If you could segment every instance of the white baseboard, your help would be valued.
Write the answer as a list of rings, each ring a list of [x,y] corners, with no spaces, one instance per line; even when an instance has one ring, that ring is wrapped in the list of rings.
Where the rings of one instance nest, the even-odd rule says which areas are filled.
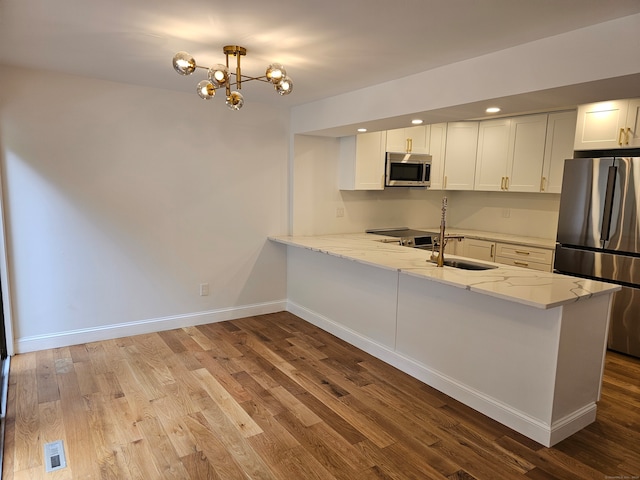
[[[220,309],[202,312],[198,312],[104,326],[59,332],[52,334],[24,337],[15,340],[15,353],[24,353],[53,348],[57,348],[135,335],[218,322],[258,315],[279,312],[285,310],[288,303],[284,300],[271,302]]]
[[[292,302],[288,302],[287,310],[305,320],[410,375],[428,385],[508,427],[548,447],[552,446],[593,422],[596,414],[596,403],[591,403],[550,425],[452,378],[430,367],[403,355],[329,319]]]

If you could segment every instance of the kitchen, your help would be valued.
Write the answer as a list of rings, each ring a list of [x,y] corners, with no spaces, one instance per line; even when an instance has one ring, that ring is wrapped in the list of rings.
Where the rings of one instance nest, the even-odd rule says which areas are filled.
[[[452,358],[446,360],[431,358],[432,354],[421,354],[420,350],[403,343],[402,336],[403,329],[410,328],[404,323],[428,323],[433,316],[448,318],[447,325],[456,324],[458,318],[464,318],[470,315],[461,313],[452,315],[458,305],[464,304],[463,297],[456,297],[454,293],[436,295],[440,300],[433,300],[422,306],[424,314],[414,318],[405,318],[401,317],[403,290],[402,272],[412,272],[417,268],[429,270],[428,264],[429,256],[422,249],[415,259],[407,257],[408,253],[404,244],[411,238],[406,238],[402,241],[402,230],[367,229],[368,237],[361,234],[360,244],[355,236],[343,235],[328,235],[276,237],[272,240],[286,244],[289,262],[290,300],[295,311],[304,318],[363,348],[367,351],[388,361],[405,371],[409,371],[431,384],[439,384],[432,378],[441,375],[443,365],[452,365],[456,363]],[[450,238],[451,254],[488,260],[497,264],[507,264],[524,266],[531,269],[549,272],[553,269],[554,239],[535,238],[499,233],[483,232],[460,229],[455,225],[448,224],[447,231],[465,238]],[[516,118],[515,124],[534,125],[542,119],[539,137],[538,148],[526,135],[527,129],[519,131],[528,140],[525,155],[538,150],[538,173],[530,182],[542,190],[550,183],[560,183],[560,179],[549,177],[554,182],[545,182],[543,175],[548,175],[543,168],[543,151],[558,150],[560,164],[564,164],[564,159],[572,156],[574,148],[579,149],[584,142],[595,140],[590,138],[585,138],[585,132],[590,131],[602,132],[602,125],[612,118],[617,122],[611,128],[613,134],[607,135],[614,138],[618,135],[617,111],[611,109],[611,102],[606,104],[579,106],[577,116],[590,120],[590,112],[597,111],[599,124],[598,128],[583,122],[586,127],[575,136],[576,112],[565,112]],[[309,251],[332,255],[379,267],[396,269],[400,274],[397,293],[390,292],[391,297],[384,300],[385,304],[393,304],[392,298],[398,298],[397,308],[387,314],[377,313],[385,311],[384,305],[375,303],[373,299],[359,299],[355,292],[363,290],[380,290],[378,284],[365,288],[361,285],[355,289],[351,289],[348,285],[359,282],[352,272],[343,274],[351,280],[342,280],[341,262],[327,259],[321,260],[317,253],[308,253]],[[517,292],[516,285],[523,287],[529,286],[531,296],[520,297],[516,301],[531,305],[537,305],[531,300],[536,297],[540,298],[555,297],[555,301],[538,305],[544,309],[563,304],[556,292],[536,293],[539,285],[554,281],[553,275],[543,279],[533,275],[528,282],[521,279],[515,281],[513,276],[517,273],[507,271],[494,274],[497,280],[509,279],[508,285],[485,291],[499,293],[507,299],[510,291]],[[550,421],[548,433],[539,436],[526,430],[518,430],[517,424],[524,421],[489,413],[497,406],[483,405],[472,400],[469,404],[517,430],[547,445],[553,444],[564,437],[554,433],[555,428]],[[485,292],[484,287],[492,284],[491,276],[482,276],[481,272],[466,273],[465,282],[459,283],[452,279],[444,278],[446,271],[441,274],[426,272],[427,277],[456,286],[465,286],[468,290]],[[389,148],[384,144],[379,150],[364,148],[365,154],[361,159],[366,164],[371,162],[380,166],[386,157],[387,166],[385,183],[389,183],[389,165],[393,157],[383,152]],[[447,329],[442,326],[429,328],[423,332],[419,326],[409,338],[428,338],[435,336],[445,343],[453,341],[444,333]],[[509,376],[494,368],[488,367],[492,362],[490,352],[499,352],[504,359],[510,356],[501,348],[507,345],[518,344],[515,336],[501,344],[487,349],[486,358],[490,360],[483,371],[496,371],[498,375],[504,378]],[[405,235],[415,235],[413,242],[428,239],[428,233],[438,234],[437,224],[438,214],[429,222],[420,225],[433,227],[424,232],[409,230]],[[633,100],[619,101],[620,105],[633,105],[629,132],[636,132],[639,120],[640,102]],[[605,329],[606,323],[594,328],[600,332],[600,337],[592,339],[600,348],[593,346],[585,350],[594,352],[599,350],[602,354],[606,336]],[[489,147],[488,136],[481,136],[477,143],[477,159],[480,160]],[[627,333],[632,343],[631,350],[621,349],[626,354],[638,353],[634,327],[628,327]],[[559,129],[547,128],[547,118],[563,119],[569,128]],[[478,240],[487,244],[491,240],[491,257],[484,258],[480,255],[473,255],[482,245]],[[381,178],[382,169],[378,168],[371,181],[364,183],[369,188],[381,189],[384,185],[375,182],[376,177]],[[516,145],[507,147],[507,141],[498,144],[493,150],[504,151],[517,151],[517,136],[513,141]],[[634,322],[633,314],[626,320],[617,316],[612,324],[614,332],[628,321]],[[458,386],[441,386],[440,389],[457,398],[466,397],[456,391]],[[443,235],[448,203],[442,199],[441,228],[439,235]],[[357,163],[358,154],[356,141],[356,151],[348,150],[349,156],[342,155],[339,161],[351,162],[355,153]],[[390,237],[388,241],[383,240],[384,249],[374,244],[380,240],[369,238],[374,234]],[[604,360],[602,356],[588,360],[583,358],[579,364],[589,364],[596,365]],[[481,121],[479,131],[483,131],[485,127],[492,128],[496,125],[495,121]],[[539,365],[544,362],[531,358],[520,362],[524,365]],[[626,302],[615,311],[629,310],[637,312],[637,307],[633,307]],[[596,314],[595,305],[587,308],[592,308],[594,319],[598,314],[605,323],[608,315],[604,313]],[[630,234],[632,244],[637,236],[637,227],[634,222]],[[328,268],[334,273],[322,275],[324,261],[333,266]],[[514,314],[513,320],[525,318],[530,314],[524,311]],[[430,160],[417,154],[412,156],[405,154],[404,159],[412,158],[417,162],[421,159]],[[454,383],[466,384],[450,371],[446,376],[454,379]],[[592,295],[597,295],[598,288],[580,286]],[[502,399],[497,393],[485,391],[486,397]],[[475,357],[475,364],[482,363],[486,357],[480,354]],[[417,187],[393,187],[389,190],[396,191],[402,188],[406,192]],[[556,385],[567,385],[567,379],[556,378]],[[563,424],[567,432],[580,426],[568,427],[563,419],[557,424]],[[416,359],[418,364],[405,364],[406,355],[411,359]],[[571,287],[572,292],[566,300],[570,303],[574,301],[573,293],[578,292]],[[478,122],[469,122],[466,124],[474,127],[474,133],[478,131]],[[368,318],[367,325],[358,324],[357,318]],[[421,296],[426,296],[428,291],[437,287],[429,284]],[[481,169],[476,165],[475,172],[476,176],[483,176]],[[570,214],[572,218],[577,217],[581,207]],[[342,286],[336,289],[329,286],[333,281]],[[477,316],[481,315],[480,303],[477,299]],[[523,407],[511,406],[515,411],[523,411]],[[457,330],[469,330],[474,328],[468,325]],[[510,121],[501,120],[500,123],[509,127]],[[582,390],[589,388],[585,384],[575,388]],[[367,277],[372,276],[363,272],[361,283]],[[458,346],[464,350],[468,348],[466,344],[462,343]],[[300,291],[300,285],[306,286],[307,292]],[[527,336],[522,329],[516,336]],[[518,371],[518,375],[526,375],[523,368]],[[618,150],[629,155],[633,150]],[[357,172],[357,168],[349,168],[349,173]],[[304,275],[307,271],[314,272],[313,276]],[[572,378],[579,376],[577,371],[573,371]],[[436,158],[431,165],[432,166],[442,159]],[[568,326],[571,322],[567,317],[564,322]],[[508,365],[518,361],[510,358]],[[634,173],[628,173],[628,178],[635,177]],[[526,158],[529,164],[533,163],[532,158]],[[569,215],[563,223],[570,223]],[[411,144],[413,139],[407,139],[407,145]],[[386,247],[394,243],[399,247]],[[574,330],[572,342],[577,338]],[[554,340],[562,344],[567,340]],[[620,141],[619,148],[627,142]],[[445,171],[447,157],[444,153]],[[421,310],[414,308],[414,315]],[[474,148],[470,156],[476,156]],[[500,192],[504,195],[513,195],[507,192]],[[481,275],[475,281],[473,275]],[[629,203],[635,204],[634,196]],[[582,345],[590,343],[583,339]],[[387,137],[394,132],[385,132]],[[600,384],[599,380],[595,379],[595,385]],[[357,267],[349,266],[348,271]],[[372,303],[377,306],[370,310]],[[459,122],[452,125],[458,128]],[[340,305],[337,311],[334,304]],[[543,400],[538,400],[537,405],[541,404]],[[637,216],[633,210],[631,216]],[[397,252],[392,252],[392,248],[396,248]],[[346,300],[342,298],[346,291]],[[477,384],[472,390],[478,390]],[[634,142],[634,137],[627,141]],[[323,283],[323,278],[330,283]],[[505,304],[501,309],[508,309]],[[483,321],[483,328],[488,325]],[[553,170],[548,166],[547,172]],[[401,238],[399,246],[397,237]],[[554,127],[558,122],[550,124]],[[432,252],[431,260],[435,260]],[[444,298],[450,299],[448,304]],[[304,251],[299,253],[299,247]],[[415,133],[415,126],[411,131]],[[447,366],[444,371],[449,372]],[[460,252],[460,243],[463,247]],[[624,118],[627,112],[626,106]]]
[[[248,102],[243,119],[225,117],[188,93],[166,92],[59,73],[49,73],[43,86],[39,69],[2,67],[4,178],[11,253],[16,346],[23,352],[225,318],[231,310],[236,317],[286,308],[286,260],[278,248],[266,241],[267,236],[291,231],[296,234],[354,232],[377,226],[427,226],[439,217],[441,191],[355,192],[336,190],[338,139],[321,135],[323,130],[368,119],[378,120],[408,115],[409,107],[399,106],[380,91],[355,92],[354,104],[368,105],[369,116],[349,106],[323,114],[333,101],[295,108],[291,120],[288,111]],[[585,50],[559,75],[541,80],[519,62],[502,72],[514,80],[503,84],[468,79],[463,83],[466,74],[445,76],[453,81],[451,92],[435,87],[435,95],[419,95],[416,110],[429,111],[534,91],[546,91],[549,95],[573,82],[588,85],[603,79],[592,72],[594,45],[603,28],[610,37],[630,44],[624,33],[631,18],[596,28],[593,37],[581,38]],[[450,192],[449,222],[460,227],[553,238],[559,199],[557,194],[508,193],[509,205],[506,212],[503,192]],[[637,91],[623,85],[624,76],[637,74],[636,59],[607,54],[597,58],[620,93],[604,88],[608,99],[637,97]],[[549,40],[535,46],[550,63],[543,66],[553,71],[568,57],[559,38],[558,54],[549,53]],[[158,146],[158,132],[179,132],[190,140],[188,148],[171,135]],[[200,158],[210,158],[210,142],[216,143],[222,163],[215,168]],[[426,124],[478,117],[460,113],[446,119],[433,114]],[[209,282],[212,294],[200,297],[198,285]],[[501,64],[504,57],[489,55],[486,62]],[[583,103],[567,94],[565,106]],[[528,104],[513,114],[540,110]],[[35,90],[43,92],[39,99],[27,94]],[[183,112],[175,106],[184,103],[190,106]],[[27,132],[38,132],[37,143]],[[472,62],[457,67],[466,72]],[[97,85],[101,95],[91,95]],[[264,117],[276,118],[265,124]]]

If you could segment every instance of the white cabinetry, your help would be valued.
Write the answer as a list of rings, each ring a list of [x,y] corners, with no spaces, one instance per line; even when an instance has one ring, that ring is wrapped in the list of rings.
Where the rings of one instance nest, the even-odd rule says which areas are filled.
[[[545,151],[542,178],[540,189],[541,192],[553,193],[560,193],[561,191],[564,164],[564,160],[573,157],[573,152],[577,113],[576,111],[569,111],[565,112],[550,113],[548,118]]]
[[[340,145],[339,190],[384,190],[385,150],[386,132],[374,132],[340,138]]]
[[[547,115],[543,114],[484,121],[480,122],[474,188],[475,190],[529,192],[539,192],[540,188],[545,149],[545,142],[547,126]]]
[[[392,152],[421,153],[429,153],[429,126],[416,126],[387,131],[386,142],[386,152]]]
[[[443,190],[445,152],[447,135],[447,124],[444,123],[430,125],[430,130],[429,153],[432,157],[431,173],[430,190]]]
[[[450,190],[473,190],[475,173],[475,164],[478,136],[478,122],[454,122],[447,125],[445,156],[444,175],[444,188]]]
[[[486,240],[476,239],[466,237],[464,243],[464,256],[475,259],[493,262],[495,260],[496,244],[495,242]]]
[[[496,242],[496,250],[495,261],[498,263],[549,272],[552,270],[554,250],[531,247],[520,245],[500,243]]]
[[[505,190],[505,178],[507,175],[509,159],[509,141],[511,120],[507,118],[494,120],[482,121],[479,125],[477,155],[476,160],[474,190],[496,191]]]
[[[466,237],[464,243],[464,256],[470,258],[542,271],[551,272],[553,267],[553,262],[554,250],[517,244],[504,243],[495,241],[470,238]]]
[[[630,148],[640,146],[640,98],[631,100],[620,100],[596,103],[579,106],[574,145],[575,150]]]

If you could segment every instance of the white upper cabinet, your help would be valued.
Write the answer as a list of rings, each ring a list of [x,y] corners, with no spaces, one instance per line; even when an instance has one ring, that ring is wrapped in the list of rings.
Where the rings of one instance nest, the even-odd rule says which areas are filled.
[[[545,149],[545,143],[547,127],[547,114],[533,115],[512,118],[510,134],[509,150],[510,167],[507,173],[505,183],[506,190],[517,192],[539,192],[540,188]]]
[[[630,148],[640,146],[640,98],[631,100],[621,100],[601,102],[579,106],[576,127],[574,149],[579,150]]]
[[[562,180],[564,165],[564,160],[573,157],[573,151],[576,125],[577,111],[568,111],[564,112],[550,113],[548,119],[544,161],[540,191],[548,193],[561,193]]]
[[[386,132],[373,132],[354,136],[340,138],[339,190],[384,190]]]
[[[478,137],[478,122],[454,122],[447,124],[445,158],[443,188],[449,190],[474,190],[475,165]]]
[[[432,124],[430,127],[430,131],[429,152],[432,156],[432,160],[430,180],[430,190],[443,190],[444,170],[445,153],[447,134],[447,123],[441,123],[439,124]]]
[[[419,153],[425,154],[429,153],[429,125],[425,126],[419,126],[390,130],[387,131],[386,144],[386,152]]]
[[[476,190],[493,191],[536,192],[540,191],[547,125],[547,114],[541,114],[484,121],[480,122],[474,188]]]
[[[474,188],[475,190],[494,191],[505,190],[505,178],[507,175],[509,159],[509,144],[511,120],[507,118],[479,122],[479,126]]]

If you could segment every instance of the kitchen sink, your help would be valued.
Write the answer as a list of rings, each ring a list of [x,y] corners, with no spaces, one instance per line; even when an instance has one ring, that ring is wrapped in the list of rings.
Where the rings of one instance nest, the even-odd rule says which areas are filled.
[[[467,270],[486,270],[498,268],[497,266],[478,263],[466,260],[454,260],[445,258],[444,262],[444,266],[447,266]],[[431,263],[438,263],[435,261],[430,261]]]

